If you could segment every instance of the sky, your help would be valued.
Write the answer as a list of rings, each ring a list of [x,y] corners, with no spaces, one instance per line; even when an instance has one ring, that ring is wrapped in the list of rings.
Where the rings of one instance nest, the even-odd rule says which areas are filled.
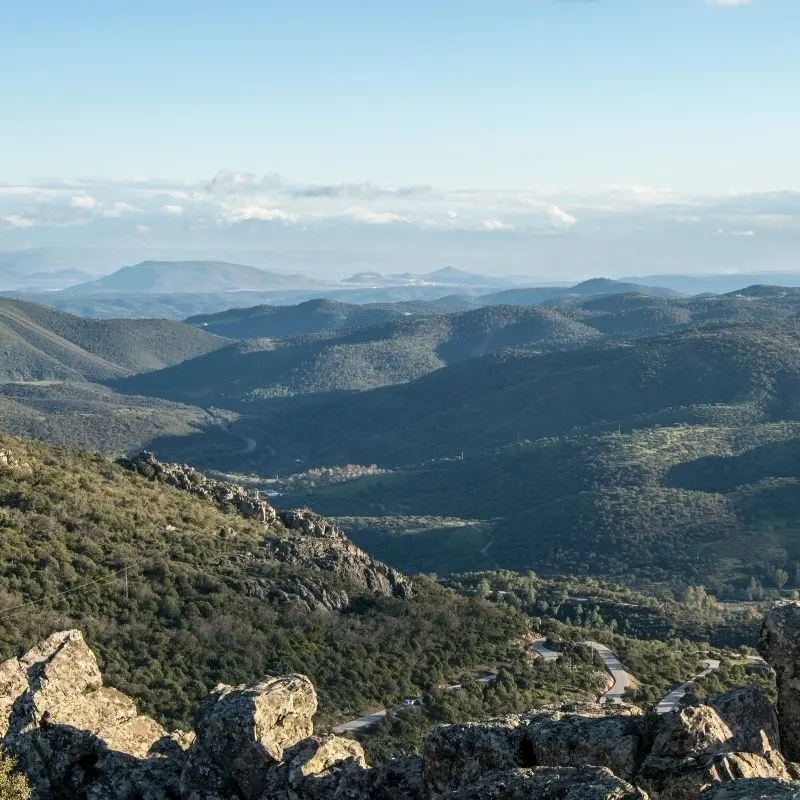
[[[710,270],[739,268],[727,249],[709,237],[750,237],[750,268],[783,265],[797,241],[800,176],[800,47],[800,4],[795,0],[423,0],[137,0],[136,4],[79,0],[9,0],[0,9],[0,248],[95,246],[262,250],[284,260],[315,248],[347,262],[359,252],[380,267],[399,246],[404,260],[445,261],[469,256],[479,231],[484,268],[545,270],[554,250],[577,251],[576,237],[584,241],[583,257],[563,269],[592,270],[590,251],[609,241],[629,261],[657,250],[667,231],[681,242],[664,268],[678,269],[687,252]],[[693,244],[700,226],[708,238]],[[503,257],[513,239],[516,256]]]

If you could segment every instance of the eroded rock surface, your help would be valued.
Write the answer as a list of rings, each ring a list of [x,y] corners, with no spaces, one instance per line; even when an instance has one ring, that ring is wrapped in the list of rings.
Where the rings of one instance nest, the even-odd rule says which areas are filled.
[[[542,767],[534,769],[519,769],[491,775],[475,784],[448,796],[456,800],[647,800],[646,794],[622,780],[606,769],[595,767],[566,768]]]
[[[759,647],[762,656],[775,671],[778,694],[777,713],[783,750],[784,754],[793,761],[800,761],[800,602],[781,602],[772,607],[765,615]]]
[[[641,710],[635,707],[582,704],[558,710],[549,710],[534,716],[526,723],[524,737],[526,749],[531,755],[534,764],[550,766],[578,766],[591,765],[605,767],[625,780],[633,780],[643,756],[646,727]]]
[[[176,488],[212,502],[222,509],[233,509],[244,518],[259,521],[265,526],[264,555],[281,561],[284,566],[298,566],[336,574],[352,591],[408,598],[413,594],[412,582],[402,574],[370,556],[351,542],[336,525],[308,509],[277,511],[254,490],[210,478],[189,465],[162,462],[151,453],[145,451],[132,458],[119,460],[122,466],[147,478]],[[253,596],[301,606],[311,611],[322,610],[334,611],[346,608],[351,599],[345,590],[329,588],[294,578],[277,587],[254,580],[245,589]],[[241,553],[234,557],[240,562],[260,560],[257,553]]]
[[[409,756],[369,768],[360,745],[353,740],[314,731],[313,718],[318,704],[314,688],[306,676],[268,677],[251,685],[217,687],[200,706],[196,733],[166,732],[153,720],[138,713],[130,698],[104,685],[96,659],[78,631],[58,632],[24,655],[0,663],[0,735],[3,745],[30,779],[35,800],[403,800],[705,800],[800,800],[800,767],[780,752],[781,741],[793,742],[800,719],[787,716],[797,693],[794,662],[797,604],[778,606],[766,627],[764,653],[774,661],[783,702],[778,717],[759,688],[751,686],[715,695],[707,702],[659,716],[625,705],[571,704],[489,722],[440,726],[430,736],[420,756]],[[337,536],[320,521],[321,531],[303,535]],[[318,524],[313,517],[300,516],[311,526]]]

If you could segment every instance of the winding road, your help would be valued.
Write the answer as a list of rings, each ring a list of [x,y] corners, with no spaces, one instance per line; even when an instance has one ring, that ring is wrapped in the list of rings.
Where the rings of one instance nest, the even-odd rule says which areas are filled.
[[[680,685],[663,697],[656,708],[657,714],[664,714],[678,709],[681,701],[686,694],[692,689],[696,681],[706,676],[719,669],[721,661],[713,659],[708,659],[703,662],[705,669],[686,682]]]
[[[602,704],[623,702],[625,693],[634,681],[633,676],[627,672],[616,654],[607,646],[595,641],[586,641],[582,643],[591,648],[602,660],[607,671],[613,679],[612,685],[597,701]],[[720,660],[708,659],[703,662],[705,669],[666,694],[655,709],[658,714],[664,714],[678,709],[683,698],[693,687],[695,682],[720,668]],[[338,734],[357,731],[375,725],[387,715],[388,711],[383,709],[332,728],[333,733]],[[537,639],[532,642],[532,649],[545,663],[555,663],[562,654],[547,647],[544,639]],[[477,679],[480,683],[487,684],[492,683],[498,678],[495,674]],[[460,683],[441,688],[449,690],[461,689]]]
[[[633,682],[633,677],[626,671],[615,653],[601,643],[593,641],[586,641],[582,643],[591,648],[603,661],[605,667],[613,679],[613,684],[599,699],[599,703],[617,703],[621,702],[626,691]],[[561,654],[546,647],[544,639],[538,639],[533,641],[533,650],[546,662],[551,663],[557,661]]]

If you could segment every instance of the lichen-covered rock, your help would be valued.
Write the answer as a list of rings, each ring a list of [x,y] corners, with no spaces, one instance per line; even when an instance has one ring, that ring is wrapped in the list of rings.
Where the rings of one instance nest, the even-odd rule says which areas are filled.
[[[535,715],[527,720],[524,731],[525,748],[537,766],[575,766],[590,765],[606,767],[624,780],[632,780],[642,759],[645,740],[645,721],[640,709],[633,707],[583,704],[559,710],[551,710]]]
[[[774,779],[754,778],[725,783],[707,789],[700,796],[700,800],[800,800],[800,781],[785,782]]]
[[[696,797],[701,790],[714,785],[749,778],[771,778],[789,781],[794,775],[794,767],[785,760],[777,749],[779,739],[775,715],[763,693],[756,687],[745,687],[711,697],[707,705],[692,706],[660,717],[654,741],[637,777],[637,783],[648,791],[652,797],[667,800],[688,800]]]
[[[733,750],[734,733],[711,706],[700,705],[687,707],[664,715],[660,718],[655,738],[647,758],[652,759],[697,757],[701,755],[729,752]]]
[[[199,714],[195,740],[191,747],[183,778],[183,794],[189,798],[230,797],[234,795],[250,800],[259,799],[270,781],[269,771],[283,760],[284,751],[311,737],[313,733],[313,716],[317,708],[316,693],[309,679],[300,674],[285,677],[270,678],[253,685],[236,687],[220,686],[202,703]]]
[[[412,584],[405,576],[385,564],[372,558],[346,538],[336,525],[308,509],[298,509],[279,512],[278,517],[287,530],[303,535],[269,542],[273,554],[283,562],[290,565],[294,563],[312,564],[323,570],[335,571],[350,582],[372,593],[409,599],[413,594]]]
[[[714,710],[731,731],[733,735],[732,751],[749,752],[764,755],[772,750],[780,751],[780,739],[778,721],[775,711],[763,691],[754,684],[714,695],[707,701],[707,705]]]
[[[426,741],[423,754],[425,782],[430,795],[434,797],[457,790],[479,781],[489,773],[507,771],[514,768],[534,766],[531,753],[524,748],[525,732],[519,716],[485,723],[446,725],[438,727]]]
[[[771,778],[787,782],[795,777],[794,771],[779,754],[773,751],[765,757],[751,753],[721,753],[693,758],[647,758],[637,778],[637,784],[648,792],[653,800],[695,800],[701,792],[718,784],[754,778]]]
[[[519,769],[493,774],[448,796],[454,800],[648,800],[645,793],[617,777],[608,769],[587,766],[578,768],[562,767],[541,767],[529,769]]]
[[[800,761],[800,602],[780,602],[767,611],[764,620],[759,648],[762,655],[775,671],[778,694],[777,713],[780,731],[780,738],[784,754],[792,761]]]
[[[158,784],[165,785],[181,773],[182,759],[172,756],[170,762],[153,752],[167,735],[155,721],[138,713],[132,701],[114,689],[104,687],[96,659],[79,632],[73,630],[55,634],[18,659],[11,659],[0,666],[3,747],[14,755],[31,782],[37,796],[66,792],[78,798],[90,790],[96,770],[102,770],[109,790],[95,797],[123,797],[134,782],[133,769],[138,766],[157,775]],[[164,797],[155,786],[149,796],[154,798]]]

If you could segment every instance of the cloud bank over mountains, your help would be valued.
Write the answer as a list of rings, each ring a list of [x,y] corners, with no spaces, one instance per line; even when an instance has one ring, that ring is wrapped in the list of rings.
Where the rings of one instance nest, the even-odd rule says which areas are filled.
[[[322,268],[326,260],[344,265],[407,266],[408,259],[426,259],[426,264],[444,261],[505,271],[534,267],[579,275],[612,268],[616,274],[649,266],[669,271],[743,269],[797,269],[792,252],[800,242],[800,189],[765,192],[732,191],[722,194],[692,195],[655,187],[609,187],[593,190],[565,187],[546,190],[448,189],[425,185],[389,186],[367,182],[303,183],[277,175],[221,172],[206,180],[190,181],[144,178],[121,179],[39,179],[23,185],[0,183],[0,249],[52,246],[159,248],[175,251],[270,251],[290,266],[305,260]]]

